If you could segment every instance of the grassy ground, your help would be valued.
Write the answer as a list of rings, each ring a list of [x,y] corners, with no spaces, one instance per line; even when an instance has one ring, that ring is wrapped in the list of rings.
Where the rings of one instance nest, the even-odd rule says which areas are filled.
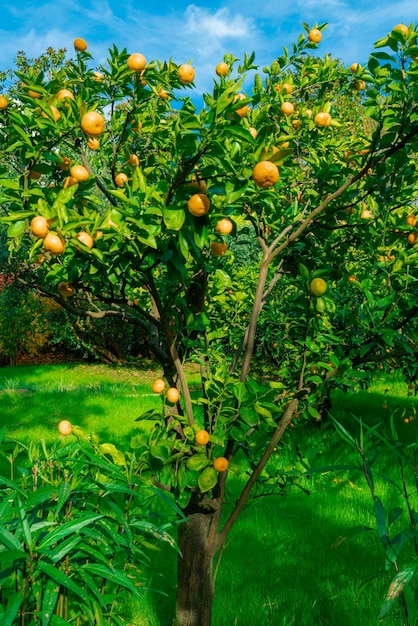
[[[216,582],[213,625],[266,626],[372,626],[379,623],[377,616],[392,574],[385,572],[383,552],[376,532],[370,531],[348,538],[350,528],[360,526],[375,527],[372,500],[364,477],[355,469],[343,471],[321,471],[304,478],[302,485],[311,491],[309,496],[295,488],[285,496],[256,499],[245,511],[233,530],[224,551]],[[69,419],[87,432],[96,431],[102,441],[107,440],[126,447],[137,426],[133,419],[162,400],[149,392],[150,382],[160,373],[150,370],[139,371],[99,366],[72,365],[68,366],[37,366],[0,369],[0,388],[6,389],[0,396],[0,425],[6,425],[6,434],[26,441],[43,436],[50,439],[57,437],[56,425],[62,419]],[[402,381],[381,376],[370,390],[347,394],[333,394],[331,413],[354,434],[358,434],[357,417],[372,425],[380,421],[387,423],[392,414],[401,440],[412,442],[417,440],[417,421],[404,422],[418,409],[416,397],[408,397],[406,385]],[[299,424],[287,433],[283,448],[277,452],[276,463],[286,465],[295,455],[296,448],[310,459],[312,467],[359,461],[329,424],[320,428]],[[144,600],[133,605],[131,623],[137,626],[171,626],[175,594],[176,559],[174,552],[164,549],[151,555],[150,585],[164,591],[168,595],[144,594]],[[377,479],[376,491],[388,509],[402,503],[394,486]],[[397,480],[396,460],[388,454],[376,468]],[[399,626],[405,623],[399,602],[383,623],[387,626]],[[397,522],[399,529],[408,526],[405,514]],[[414,490],[411,497],[418,510],[417,496]]]

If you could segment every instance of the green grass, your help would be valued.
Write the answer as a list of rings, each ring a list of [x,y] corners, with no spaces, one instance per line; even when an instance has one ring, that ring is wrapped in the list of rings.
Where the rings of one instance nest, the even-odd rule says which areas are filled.
[[[42,438],[49,442],[57,437],[57,425],[63,419],[67,419],[87,433],[97,432],[102,442],[108,441],[128,448],[131,437],[138,431],[139,424],[134,421],[141,414],[150,409],[161,406],[161,397],[151,392],[151,383],[161,372],[150,368],[139,371],[135,369],[97,365],[72,364],[61,366],[20,366],[12,368],[0,368],[0,427],[5,426],[7,435],[25,442]]]
[[[379,623],[377,616],[391,577],[385,574],[383,552],[376,533],[369,531],[349,538],[349,528],[362,525],[374,528],[373,503],[364,477],[356,470],[335,471],[323,470],[303,478],[303,486],[311,491],[309,496],[294,488],[285,495],[256,499],[243,513],[227,541],[217,577],[213,624],[217,626],[252,626],[259,624],[265,626],[372,626]],[[95,431],[101,438],[126,447],[139,425],[133,421],[139,414],[162,401],[150,391],[150,383],[160,372],[149,370],[139,371],[100,366],[70,365],[3,368],[0,372],[0,387],[7,388],[0,396],[0,425],[6,425],[6,435],[27,441],[43,436],[50,440],[57,437],[56,424],[63,418],[69,419],[87,432]],[[403,380],[381,376],[376,378],[372,388],[352,393],[334,392],[331,412],[355,437],[358,433],[358,418],[371,425],[381,422],[387,425],[392,414],[401,441],[412,442],[417,440],[417,419],[405,424],[405,417],[413,417],[418,407],[416,398],[407,396],[408,390]],[[296,427],[287,431],[282,447],[276,452],[276,464],[286,466],[296,455],[296,449],[309,458],[312,467],[352,463],[359,461],[329,423],[321,427],[297,423]],[[142,601],[133,603],[131,623],[137,626],[171,626],[175,599],[176,554],[165,546],[161,551],[151,553],[149,585],[165,592],[165,597],[147,591]],[[377,479],[376,491],[388,509],[402,503],[393,486]],[[397,468],[393,458],[388,453],[375,468],[397,479]],[[399,626],[405,623],[399,603],[382,624],[386,626]],[[405,514],[394,524],[400,529],[408,526]],[[412,494],[414,508],[418,509],[417,494]],[[9,388],[30,389],[22,394]],[[233,489],[237,491],[240,485],[237,478]]]

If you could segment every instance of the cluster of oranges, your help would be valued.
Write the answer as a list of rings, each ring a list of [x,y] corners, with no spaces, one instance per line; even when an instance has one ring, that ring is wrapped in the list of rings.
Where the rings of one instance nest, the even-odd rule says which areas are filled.
[[[50,220],[41,215],[35,215],[30,222],[30,229],[33,235],[43,240],[43,245],[45,249],[53,254],[60,254],[65,250],[66,244],[63,238],[56,232],[50,230]],[[94,244],[94,238],[86,231],[80,231],[76,234],[75,238],[90,250]]]
[[[204,429],[199,429],[195,434],[195,443],[199,446],[206,446],[210,441],[210,434]],[[180,398],[179,390],[175,387],[169,387],[165,396],[167,400],[170,404],[176,404]],[[228,468],[229,462],[225,457],[216,457],[213,462],[213,466],[216,471],[223,472]],[[163,378],[156,378],[151,385],[151,390],[155,393],[160,394],[164,392],[166,388],[166,383]]]

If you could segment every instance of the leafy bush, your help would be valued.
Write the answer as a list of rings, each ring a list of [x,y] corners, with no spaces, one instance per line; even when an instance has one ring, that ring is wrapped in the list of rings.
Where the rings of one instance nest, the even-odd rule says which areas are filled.
[[[13,441],[0,440],[0,520],[0,623],[4,626],[37,624],[56,626],[67,624],[103,624],[122,624],[118,603],[121,591],[127,591],[136,598],[143,593],[143,571],[147,563],[146,547],[157,541],[166,541],[176,546],[168,531],[169,523],[155,523],[147,506],[147,498],[156,494],[128,471],[135,459],[128,458],[111,444],[100,444],[87,440],[80,431],[80,439],[73,443],[59,442],[49,450],[43,445],[26,445]]]

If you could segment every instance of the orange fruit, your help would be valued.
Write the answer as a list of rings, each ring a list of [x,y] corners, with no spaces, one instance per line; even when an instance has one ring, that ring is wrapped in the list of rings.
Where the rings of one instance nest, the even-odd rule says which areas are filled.
[[[98,82],[103,82],[104,80],[104,76],[101,72],[97,71],[93,71],[91,78],[95,81]]]
[[[235,114],[236,113],[242,118],[246,116],[249,108],[247,104],[235,110]],[[247,98],[244,94],[239,93],[234,95],[233,103],[237,102],[238,100],[242,100]]]
[[[413,245],[418,242],[418,232],[413,232],[408,235],[407,239],[410,244]]]
[[[155,393],[161,393],[164,391],[165,387],[165,381],[161,378],[157,378],[152,384],[151,388],[154,394]]]
[[[116,186],[120,187],[124,187],[125,185],[128,181],[128,176],[124,173],[121,172],[116,175],[114,179]]]
[[[209,434],[206,430],[202,429],[198,431],[197,432],[195,436],[195,442],[199,445],[205,445],[209,442],[210,438]]]
[[[75,290],[72,284],[66,281],[64,281],[58,284],[58,291],[60,295],[67,298],[67,297],[71,297],[75,294]]]
[[[227,246],[224,242],[220,242],[212,241],[210,245],[211,251],[214,256],[223,256],[227,250]]]
[[[415,226],[417,222],[417,216],[413,214],[409,214],[406,219],[406,223],[411,226]]]
[[[374,216],[373,215],[369,209],[363,209],[363,210],[360,215],[360,218],[363,219],[370,219]]]
[[[54,254],[60,254],[64,251],[65,247],[65,243],[61,237],[55,232],[49,231],[46,235],[44,239],[44,248]]]
[[[98,137],[90,137],[87,142],[87,145],[90,150],[98,150],[100,147],[100,141],[96,138]]]
[[[73,100],[75,99],[73,94],[70,90],[66,89],[62,89],[57,93],[56,98],[58,101],[62,100],[66,98]]]
[[[400,32],[404,34],[404,36],[408,35],[408,28],[405,24],[401,23],[394,26],[392,30],[395,31]]]
[[[195,71],[193,67],[188,64],[184,64],[179,67],[177,74],[179,79],[181,83],[185,84],[189,84],[193,82],[195,75]]]
[[[291,115],[294,111],[295,110],[293,104],[290,102],[286,101],[282,103],[281,108],[282,113],[286,115]]]
[[[158,96],[162,99],[168,99],[170,96],[169,92],[166,90],[162,88],[160,88],[158,92]]]
[[[170,387],[167,391],[166,396],[167,401],[171,403],[171,404],[175,404],[179,399],[180,395],[178,390],[174,387]]]
[[[328,127],[331,123],[332,119],[331,115],[327,112],[322,111],[317,113],[314,117],[314,122],[317,127]]]
[[[309,31],[308,36],[308,40],[311,42],[315,43],[319,43],[320,42],[322,38],[322,34],[320,30],[316,29],[313,29]]]
[[[353,74],[354,73],[360,68],[360,64],[357,62],[355,62],[350,65],[350,70]]]
[[[324,279],[320,278],[316,278],[311,281],[310,286],[310,290],[313,295],[318,296],[316,297],[321,296],[325,293],[327,289],[327,285]]]
[[[135,154],[131,154],[129,157],[128,162],[129,164],[137,167],[138,165],[139,167],[139,159],[137,155]]]
[[[58,425],[58,430],[61,435],[66,435],[64,436],[71,434],[73,429],[71,422],[67,420],[62,420]]]
[[[217,457],[214,461],[213,465],[214,469],[220,472],[226,471],[228,467],[229,463],[227,459],[224,457]]]
[[[360,81],[356,81],[355,86],[355,87],[357,91],[361,91],[365,89],[366,85],[366,83],[362,80],[358,80]]]
[[[210,200],[205,194],[201,193],[197,193],[192,196],[188,199],[187,205],[189,212],[193,215],[197,217],[203,216],[203,215],[207,214],[210,208]]]
[[[82,38],[78,37],[79,38],[75,38],[73,44],[76,51],[84,51],[86,50],[88,46],[86,41]]]
[[[42,174],[39,172],[35,170],[31,170],[29,174],[29,178],[33,180],[39,180]]]
[[[217,223],[215,230],[220,233],[226,235],[231,233],[233,229],[233,223],[230,219],[226,218],[221,218]]]
[[[276,165],[270,161],[266,160],[262,160],[256,164],[253,170],[252,177],[257,186],[263,188],[267,188],[273,186],[279,179],[279,171]]]
[[[70,176],[72,177],[79,182],[83,182],[88,180],[90,176],[90,175],[88,171],[84,166],[80,165],[75,165],[71,167],[70,172]]]
[[[6,97],[2,95],[0,97],[0,109],[2,110],[6,109],[8,105],[8,101]]]
[[[32,233],[36,236],[40,238],[44,238],[47,234],[49,230],[49,226],[48,222],[46,218],[42,216],[36,216],[31,220],[30,227]]]
[[[104,130],[105,125],[105,121],[103,116],[99,113],[95,111],[91,111],[86,113],[82,116],[81,123],[81,127],[85,134],[89,136],[98,136],[102,134]]]
[[[129,56],[129,57],[127,61],[128,68],[133,71],[137,72],[141,72],[145,69],[146,65],[146,59],[144,55],[140,53],[134,53]]]
[[[78,180],[71,176],[68,176],[63,180],[62,184],[62,188],[65,189],[66,189],[77,184],[78,184]]]
[[[221,63],[218,63],[215,69],[216,74],[219,76],[225,76],[229,73],[230,69],[230,68],[228,64],[224,62],[219,62]]]
[[[93,247],[94,242],[93,238],[88,232],[84,231],[81,231],[77,233],[76,238],[86,246],[90,249]]]

